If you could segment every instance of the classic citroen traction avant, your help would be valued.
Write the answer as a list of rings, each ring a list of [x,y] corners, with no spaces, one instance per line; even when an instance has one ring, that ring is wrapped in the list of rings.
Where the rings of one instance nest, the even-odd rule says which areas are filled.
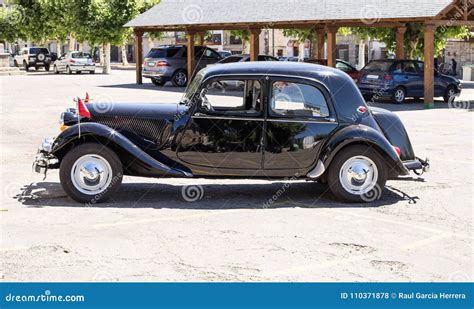
[[[34,163],[35,171],[43,173],[48,169],[59,168],[62,187],[71,198],[83,203],[98,202],[112,195],[120,186],[123,175],[151,177],[186,177],[283,179],[289,177],[316,181],[327,184],[337,199],[352,202],[361,202],[378,198],[387,180],[409,174],[410,169],[418,174],[429,169],[429,163],[416,157],[404,126],[395,114],[379,108],[369,108],[351,78],[343,72],[332,68],[312,64],[290,63],[254,62],[215,66],[199,71],[181,101],[175,104],[113,104],[105,108],[99,104],[78,102],[77,107],[69,109],[61,115],[62,132],[56,137],[44,140]]]

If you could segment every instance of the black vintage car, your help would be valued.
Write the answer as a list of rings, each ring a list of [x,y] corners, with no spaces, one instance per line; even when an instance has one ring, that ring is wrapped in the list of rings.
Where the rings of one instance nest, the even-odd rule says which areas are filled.
[[[428,162],[416,157],[404,126],[396,115],[386,110],[368,107],[352,79],[345,73],[329,67],[301,63],[256,62],[214,66],[198,72],[180,103],[172,104],[113,104],[107,108],[93,103],[85,104],[80,101],[77,109],[70,109],[63,113],[61,119],[63,131],[55,138],[45,140],[34,163],[36,172],[44,172],[48,169],[59,168],[61,184],[69,196],[79,202],[94,203],[106,198],[119,189],[123,175],[151,177],[188,177],[283,179],[288,178],[312,180],[327,184],[336,197],[344,201],[357,202],[372,200],[379,197],[387,179],[408,175],[410,170],[421,173],[429,168]]]

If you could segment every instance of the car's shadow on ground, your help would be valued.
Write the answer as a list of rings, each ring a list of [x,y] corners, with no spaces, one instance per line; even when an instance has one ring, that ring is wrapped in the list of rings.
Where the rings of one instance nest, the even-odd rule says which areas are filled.
[[[34,207],[81,207],[116,208],[195,209],[206,209],[210,210],[229,209],[298,208],[356,208],[388,206],[404,200],[414,204],[419,197],[412,197],[397,189],[386,187],[380,200],[368,203],[344,203],[337,201],[329,191],[327,186],[311,182],[279,182],[256,184],[228,184],[222,185],[214,184],[196,185],[175,185],[144,183],[124,183],[119,191],[110,199],[102,203],[85,205],[71,200],[62,189],[60,183],[46,182],[27,184],[15,198],[25,206]]]

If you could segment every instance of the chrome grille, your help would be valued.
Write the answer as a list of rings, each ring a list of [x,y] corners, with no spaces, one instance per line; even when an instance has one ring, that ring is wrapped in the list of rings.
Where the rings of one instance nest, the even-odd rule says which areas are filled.
[[[164,143],[170,132],[170,128],[171,127],[167,126],[168,121],[162,119],[152,120],[154,119],[136,118],[132,118],[116,116],[112,117],[108,116],[95,116],[91,119],[96,122],[110,127],[118,131],[128,131],[143,137],[154,142],[155,143],[160,145]]]

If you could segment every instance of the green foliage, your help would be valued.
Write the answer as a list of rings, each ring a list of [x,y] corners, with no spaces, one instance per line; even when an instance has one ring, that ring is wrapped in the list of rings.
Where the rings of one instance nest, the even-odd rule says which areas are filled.
[[[355,27],[351,28],[346,28],[342,33],[355,34],[364,39],[369,38],[376,39],[386,44],[388,50],[393,52],[396,47],[396,30],[392,28],[366,27]],[[412,58],[423,58],[424,40],[423,25],[419,23],[408,23],[404,39],[404,45],[407,51],[407,57]],[[470,35],[469,29],[466,27],[438,27],[435,36],[434,42],[436,55],[440,54],[445,47],[448,38],[464,38]]]
[[[316,37],[316,31],[313,29],[285,29],[284,28],[283,33],[285,36],[295,38],[298,42],[302,43],[306,41],[308,39],[313,41]]]
[[[231,30],[231,35],[234,36],[238,37],[243,40],[241,41],[243,42],[249,42],[250,38],[250,32],[246,30]]]
[[[9,42],[13,42],[18,39],[24,37],[18,30],[22,22],[23,18],[23,12],[15,7],[0,7],[0,40],[4,40]]]

